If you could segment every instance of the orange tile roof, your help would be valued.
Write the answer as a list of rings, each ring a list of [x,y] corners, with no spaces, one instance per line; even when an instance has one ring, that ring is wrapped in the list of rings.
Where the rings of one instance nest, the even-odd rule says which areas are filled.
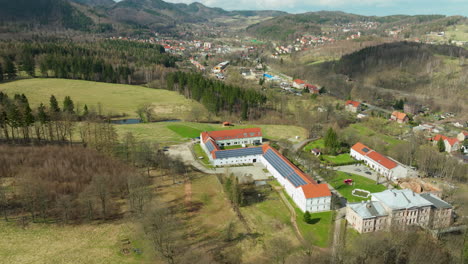
[[[367,156],[381,165],[388,169],[392,169],[396,167],[397,165],[397,163],[393,161],[381,154],[375,151],[371,151]]]
[[[204,132],[202,133],[202,137],[207,136],[212,138],[215,140],[220,140],[237,139],[254,137],[258,137],[262,136],[262,133],[260,128],[247,128],[243,129],[223,130]]]
[[[457,142],[458,144],[458,139],[456,138],[446,138],[445,140],[452,146],[456,144]]]
[[[303,80],[299,79],[295,79],[294,82],[298,84],[304,84],[305,82]]]
[[[449,137],[446,137],[446,136],[439,134],[436,135],[430,139],[433,141],[439,141],[440,139],[445,140]]]
[[[358,107],[361,103],[356,101],[348,100],[347,100],[345,105],[353,105],[354,107]]]
[[[370,151],[372,151],[372,149],[359,142],[355,144],[351,149],[352,149],[361,154],[362,155],[366,156],[369,152]],[[366,149],[369,151],[364,151],[364,149]]]
[[[329,189],[327,184],[309,184],[301,186],[302,189],[306,199],[312,198],[323,197],[331,196],[331,193]]]
[[[391,115],[396,117],[396,119],[400,120],[404,120],[407,116],[406,114],[401,112],[395,111],[392,113],[393,114]]]

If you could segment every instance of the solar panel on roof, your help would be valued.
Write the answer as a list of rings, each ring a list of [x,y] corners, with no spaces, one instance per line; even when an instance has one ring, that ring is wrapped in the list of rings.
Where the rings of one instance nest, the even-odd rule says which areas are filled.
[[[370,150],[367,148],[363,148],[362,151],[364,152],[368,152]]]
[[[259,155],[263,154],[263,151],[261,147],[256,147],[258,148],[244,148],[228,150],[218,151],[216,153],[216,158],[229,158],[238,157],[255,155]]]
[[[205,143],[207,144],[205,144],[209,152],[212,152],[215,148],[215,147],[212,141],[210,140]]]

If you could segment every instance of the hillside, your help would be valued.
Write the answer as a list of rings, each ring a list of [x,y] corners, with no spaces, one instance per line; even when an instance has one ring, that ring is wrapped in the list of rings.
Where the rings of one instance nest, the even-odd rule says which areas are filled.
[[[99,6],[108,7],[113,5],[116,3],[112,0],[70,0],[72,1],[81,4],[91,6]]]
[[[292,14],[276,17],[259,23],[248,27],[246,32],[259,38],[267,39],[280,40],[294,39],[298,34],[320,34],[322,30],[321,26],[326,25],[330,25],[346,23],[350,23],[358,21],[365,21],[367,18],[363,16],[339,12],[321,11],[319,12],[311,12],[300,14]]]
[[[175,92],[163,90],[147,88],[140,86],[136,86],[102,83],[86,81],[59,79],[26,79],[0,84],[0,91],[4,92],[11,96],[17,93],[24,94],[28,97],[32,107],[35,108],[41,103],[48,104],[50,95],[55,95],[61,101],[65,96],[69,96],[74,100],[76,107],[83,108],[86,103],[90,109],[99,110],[104,114],[121,115],[125,115],[129,117],[138,117],[136,112],[138,108],[144,105],[150,105],[155,114],[155,117],[162,119],[184,119],[190,112],[195,107],[201,116],[207,113],[203,106],[193,101],[187,99]]]
[[[40,26],[44,27],[63,28],[88,31],[94,24],[92,20],[77,9],[72,6],[68,1],[64,0],[19,0],[15,1],[3,0],[0,3],[0,20],[7,30],[13,30],[18,27],[36,27]]]
[[[356,31],[366,34],[386,35],[388,30],[401,29],[404,34],[408,37],[417,37],[432,31],[444,31],[447,27],[458,23],[465,18],[458,16],[447,17],[442,15],[417,15],[413,16],[405,15],[396,15],[379,17],[377,16],[365,16],[341,12],[327,11],[319,11],[300,14],[293,14],[276,17],[247,27],[247,32],[252,35],[259,38],[275,40],[290,40],[295,38],[299,35],[310,34],[318,34],[324,31],[332,31],[336,38],[343,34],[349,26]],[[365,23],[373,23],[371,27],[367,27]],[[333,30],[329,29],[333,26]]]
[[[378,100],[390,101],[394,98],[404,98],[419,101],[429,105],[434,108],[440,107],[448,111],[460,112],[467,107],[468,93],[466,87],[468,72],[468,65],[465,60],[468,55],[468,49],[447,45],[435,45],[407,42],[396,42],[365,48],[359,51],[343,56],[338,62],[323,63],[315,68],[320,68],[322,72],[335,70],[335,74],[344,75],[351,79],[354,86],[353,97],[371,100],[381,97],[371,98],[376,96],[375,92],[388,95]],[[368,88],[373,88],[374,92],[370,93]]]

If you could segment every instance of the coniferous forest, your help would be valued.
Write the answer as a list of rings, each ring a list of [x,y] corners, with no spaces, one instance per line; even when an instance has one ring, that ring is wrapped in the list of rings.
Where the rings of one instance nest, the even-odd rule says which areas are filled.
[[[241,114],[241,118],[245,120],[251,118],[257,118],[261,116],[263,108],[267,100],[266,96],[256,90],[250,89],[245,89],[235,86],[228,85],[222,82],[208,79],[197,73],[180,72],[169,73],[166,77],[167,89],[177,91],[186,97],[200,102],[211,112],[217,114],[223,111],[230,114],[234,113]]]
[[[14,79],[19,71],[23,71],[31,77],[45,77],[78,79],[113,83],[134,84],[141,84],[151,81],[151,74],[157,65],[165,67],[175,67],[176,58],[165,53],[162,46],[153,44],[132,42],[117,40],[104,40],[93,42],[76,42],[60,39],[48,39],[50,40],[20,41],[8,41],[0,42],[0,61],[3,61],[1,68],[6,79]]]

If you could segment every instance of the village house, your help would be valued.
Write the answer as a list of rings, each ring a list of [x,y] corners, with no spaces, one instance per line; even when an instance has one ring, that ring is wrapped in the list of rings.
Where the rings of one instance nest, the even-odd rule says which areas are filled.
[[[428,229],[439,229],[449,227],[452,222],[452,206],[434,195],[429,193],[418,194],[408,189],[402,190],[388,190],[378,193],[373,193],[370,201],[358,203],[348,203],[346,209],[346,218],[349,224],[360,233],[365,233],[383,230],[387,230],[391,227],[402,228],[412,225],[416,225]]]
[[[404,113],[396,111],[394,111],[391,115],[390,119],[399,123],[405,123],[409,121],[409,117]]]
[[[452,138],[442,135],[438,134],[433,137],[429,139],[429,140],[433,142],[433,145],[437,145],[440,139],[441,140],[444,142],[445,149],[445,153],[446,152],[450,153],[458,150],[461,148],[461,144],[458,139],[458,135],[457,138]]]
[[[304,86],[307,90],[308,89],[311,94],[318,94],[320,93],[320,89],[316,86],[311,84],[306,83]]]
[[[303,80],[299,79],[295,79],[293,82],[292,86],[297,89],[304,89],[305,85],[305,82]]]
[[[359,161],[364,161],[365,164],[378,173],[383,176],[390,180],[394,181],[400,178],[406,178],[408,175],[408,169],[401,164],[375,151],[370,148],[359,142],[352,147],[350,151],[350,155],[354,158]]]
[[[304,173],[282,155],[275,149],[268,145],[223,150],[221,146],[247,144],[256,144],[262,142],[262,134],[260,128],[249,128],[247,129],[226,130],[220,131],[202,132],[200,136],[200,145],[207,154],[210,161],[214,166],[222,166],[240,164],[250,164],[260,162],[274,176],[299,208],[304,212],[314,212],[329,211],[331,208],[331,193],[327,184],[320,184]]]
[[[347,100],[345,104],[345,110],[351,112],[356,113],[360,111],[361,111],[361,105],[363,105],[359,102],[350,100]]]

